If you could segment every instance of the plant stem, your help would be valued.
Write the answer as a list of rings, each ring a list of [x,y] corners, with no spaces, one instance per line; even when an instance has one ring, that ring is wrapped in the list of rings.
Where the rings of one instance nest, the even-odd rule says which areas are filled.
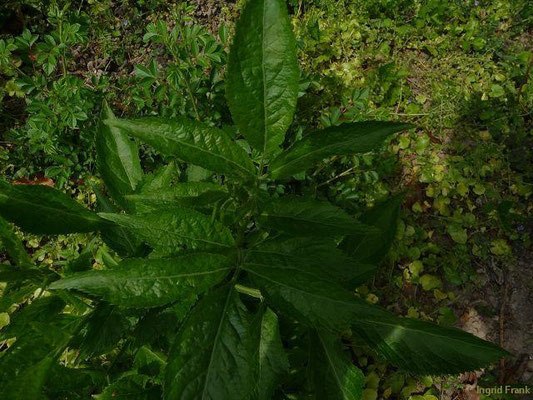
[[[191,99],[191,101],[197,120],[200,121],[202,120],[198,111],[196,100],[190,84],[187,70],[183,75],[183,79],[187,89],[187,91]],[[184,34],[180,20],[177,25],[179,31],[179,35],[190,56],[191,52],[186,43]],[[170,50],[172,55],[177,62],[179,59],[175,50],[172,46],[172,43],[167,45]]]
[[[201,121],[201,118],[199,114],[196,102],[196,100],[189,82],[188,78],[184,76],[184,81],[187,88],[187,90],[191,99],[191,101],[196,117],[198,121]]]
[[[259,289],[252,288],[239,284],[235,284],[235,289],[239,292],[261,300],[262,301],[264,299]]]
[[[60,56],[63,75],[65,77],[67,74],[64,50],[62,49],[60,49],[61,53],[61,58]],[[59,41],[61,42],[63,41],[62,30],[62,19],[60,19],[59,22]]]
[[[328,184],[335,180],[347,175],[353,172],[356,168],[357,167],[353,167],[339,174],[328,180],[317,185],[317,188]]]

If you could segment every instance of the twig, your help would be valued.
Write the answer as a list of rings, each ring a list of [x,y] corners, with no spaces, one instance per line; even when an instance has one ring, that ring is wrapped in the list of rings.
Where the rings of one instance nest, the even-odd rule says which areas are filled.
[[[431,114],[429,113],[405,113],[393,112],[395,113],[391,113],[391,115],[402,116],[426,116]]]
[[[317,188],[328,184],[337,179],[347,175],[354,171],[356,167],[351,167],[351,168],[343,172],[324,182],[317,185]]]
[[[400,94],[399,98],[398,103],[395,110],[395,114],[398,114],[400,106],[403,96],[403,86],[400,86]]]

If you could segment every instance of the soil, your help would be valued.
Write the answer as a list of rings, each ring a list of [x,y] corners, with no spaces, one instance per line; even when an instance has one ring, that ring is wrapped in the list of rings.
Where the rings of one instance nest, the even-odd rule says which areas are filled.
[[[485,271],[478,271],[488,278],[475,292],[465,295],[461,302],[462,306],[461,328],[475,335],[501,345],[513,355],[505,360],[498,368],[498,375],[500,383],[513,384],[533,384],[533,252],[525,251],[513,265],[508,266],[504,269],[494,264],[485,267]],[[474,375],[466,373],[461,379],[465,386],[460,392],[455,392],[451,398],[466,399],[475,399],[479,398],[476,390],[477,380],[484,372],[480,372]],[[527,398],[522,396],[521,400]]]

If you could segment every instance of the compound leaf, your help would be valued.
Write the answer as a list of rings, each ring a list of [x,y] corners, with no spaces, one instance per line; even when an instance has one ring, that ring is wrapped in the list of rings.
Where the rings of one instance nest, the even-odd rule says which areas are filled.
[[[108,126],[100,122],[96,137],[96,153],[98,170],[102,178],[107,189],[113,198],[124,208],[126,206],[123,196],[134,192],[143,176],[139,158],[137,145],[124,133],[118,128]],[[115,117],[107,102],[104,102],[102,112],[102,119],[114,119]]]
[[[196,306],[177,334],[169,356],[165,373],[164,392],[164,399],[200,399],[221,400],[246,398],[246,394],[252,391],[252,339],[250,327],[251,320],[250,315],[238,297],[238,293],[229,286],[224,286],[204,297]]]
[[[231,140],[223,130],[199,122],[184,119],[170,120],[153,117],[148,117],[141,119],[108,119],[104,122],[111,127],[119,128],[150,145],[165,155],[173,155],[183,160],[216,172],[230,175],[249,176],[254,174],[255,168],[250,158],[243,148]]]
[[[327,128],[310,134],[295,143],[288,149],[277,157],[270,166],[270,174],[275,179],[285,178],[306,170],[328,157],[336,155],[346,155],[369,152],[379,147],[386,138],[390,135],[412,127],[410,124],[379,121],[367,121],[361,122],[347,123]]]
[[[315,390],[315,398],[322,400],[360,400],[362,396],[364,381],[364,375],[351,361],[347,354],[344,353],[338,336],[325,331],[313,331],[310,335],[310,361],[309,369]]]
[[[14,232],[9,224],[4,218],[0,217],[0,239],[2,244],[11,258],[14,264],[19,266],[23,266],[32,265],[32,262],[21,241]]]
[[[377,228],[378,232],[363,234],[358,234],[347,236],[339,246],[360,262],[378,264],[388,252],[396,235],[397,222],[401,204],[404,196],[400,195],[391,199],[376,206],[362,215],[360,221]]]
[[[287,356],[282,344],[279,329],[279,324],[277,315],[267,307],[265,310],[260,312],[260,318],[255,322],[258,326],[258,337],[257,354],[259,366],[257,383],[251,398],[255,400],[269,400],[271,399],[281,377],[288,372],[289,366]]]
[[[217,184],[205,182],[188,182],[186,183],[180,183],[175,186],[150,192],[145,194],[141,194],[127,195],[126,198],[129,203],[136,213],[144,213],[157,210],[164,207],[177,204],[194,208],[199,208],[207,206],[228,197],[225,187]]]
[[[91,271],[79,273],[53,283],[49,289],[60,289],[75,290],[99,297],[112,304],[127,307],[158,307],[202,292],[219,282],[226,276],[229,270],[227,258],[221,255],[204,253],[193,253],[178,257],[165,259],[127,259],[111,270]]]
[[[217,249],[225,249],[233,245],[234,241],[230,231],[225,226],[205,215],[191,209],[175,206],[174,207],[138,216],[134,216],[118,214],[99,214],[103,217],[133,231],[136,235],[144,240],[155,250],[159,250],[159,254],[174,254],[182,248],[202,250]]]
[[[385,315],[367,315],[354,318],[353,325],[353,332],[367,342],[374,350],[388,361],[404,370],[419,374],[455,374],[478,369],[508,355],[506,351],[494,344],[476,337],[459,329],[439,326],[429,322],[397,317],[391,314]]]
[[[358,302],[364,303],[339,285],[329,280],[321,279],[315,275],[301,271],[295,271],[288,268],[265,264],[256,264],[246,261],[243,268],[251,274],[252,280],[256,283],[267,300],[267,303],[280,312],[288,314],[305,324],[311,327],[340,330],[348,327],[356,309]]]
[[[265,263],[282,267],[291,268],[314,274],[324,279],[331,280],[345,286],[356,287],[365,282],[372,276],[376,269],[376,265],[359,263],[336,247],[335,241],[326,238],[310,237],[290,237],[282,236],[279,238],[268,240],[250,251],[250,259],[257,263]]]
[[[364,234],[369,232],[376,231],[376,229],[358,222],[344,211],[328,202],[291,196],[273,200],[265,208],[261,214],[260,221],[266,227],[285,232],[291,234],[301,236],[339,236],[351,234]]]
[[[20,227],[23,231],[39,234],[61,234],[97,231],[109,224],[96,214],[86,209],[80,204],[65,194],[48,186],[38,185],[12,185],[0,179],[0,213],[4,218]]]

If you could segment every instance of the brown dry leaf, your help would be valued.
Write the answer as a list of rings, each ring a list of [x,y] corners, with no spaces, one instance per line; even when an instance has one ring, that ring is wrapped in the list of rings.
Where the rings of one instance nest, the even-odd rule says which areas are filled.
[[[42,185],[52,187],[54,187],[54,181],[41,175],[37,175],[31,179],[25,178],[20,179],[13,182],[14,185]]]

